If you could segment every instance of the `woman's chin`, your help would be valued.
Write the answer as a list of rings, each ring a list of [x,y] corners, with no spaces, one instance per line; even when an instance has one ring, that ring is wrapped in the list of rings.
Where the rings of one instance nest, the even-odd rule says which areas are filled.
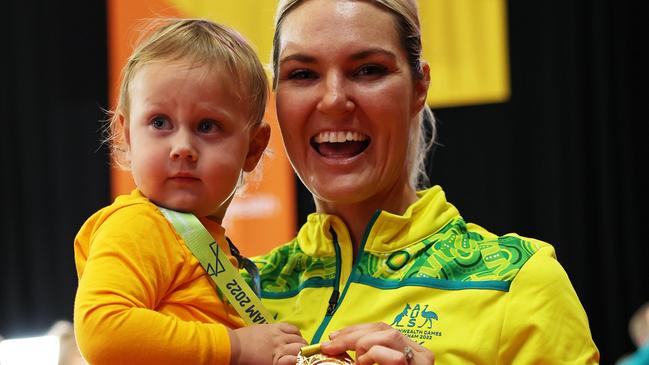
[[[315,184],[307,187],[314,196],[315,199],[330,204],[344,205],[361,203],[372,195],[372,186],[376,186],[376,184],[364,184],[357,178],[346,177],[348,178],[338,178],[334,180],[321,180],[320,178],[318,182],[330,181],[329,183],[321,184]]]
[[[377,209],[384,209],[400,201],[409,201],[414,196],[414,190],[410,187],[407,177],[403,176],[385,175],[380,176],[368,174],[366,169],[365,173],[349,174],[342,174],[333,176],[321,174],[312,177],[311,181],[304,184],[314,196],[317,207],[326,211],[339,206],[347,209],[353,206],[361,210],[365,209],[373,213]]]

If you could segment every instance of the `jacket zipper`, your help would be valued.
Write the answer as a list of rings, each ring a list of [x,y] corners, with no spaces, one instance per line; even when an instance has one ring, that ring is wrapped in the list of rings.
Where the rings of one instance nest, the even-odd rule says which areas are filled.
[[[339,297],[339,290],[335,287],[334,289],[331,296],[329,300],[328,306],[326,314],[327,316],[331,316],[334,314]]]
[[[339,284],[342,268],[342,258],[340,246],[338,242],[337,235],[334,229],[330,225],[329,230],[332,235],[336,258],[336,272],[333,287],[333,291],[329,299],[325,317],[316,331],[311,341],[312,344],[318,343],[320,340],[324,330],[328,325],[334,313],[335,313],[340,295]]]
[[[339,285],[340,277],[342,269],[342,258],[340,246],[337,237],[337,235],[333,227],[330,227],[330,232],[332,235],[336,257],[336,275],[335,275],[333,291],[329,299],[326,314],[326,316],[332,316],[336,309],[338,302],[340,294],[339,289]]]
[[[364,235],[359,250],[358,255],[352,263],[352,267],[341,297],[341,294],[339,290],[339,285],[342,268],[342,259],[341,250],[336,233],[332,226],[329,227],[329,230],[332,235],[336,257],[336,273],[333,291],[329,299],[326,315],[314,335],[311,342],[313,344],[319,342],[323,333],[339,306],[339,302],[345,295],[347,289],[351,282],[358,263],[364,252],[364,248],[370,231],[382,211],[377,210],[366,227]]]

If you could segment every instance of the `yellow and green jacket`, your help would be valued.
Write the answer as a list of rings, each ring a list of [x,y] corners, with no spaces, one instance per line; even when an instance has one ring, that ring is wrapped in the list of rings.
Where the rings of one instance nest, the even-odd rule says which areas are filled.
[[[314,343],[326,340],[330,332],[358,323],[385,322],[434,352],[437,364],[590,364],[599,362],[599,353],[591,337],[587,316],[564,270],[556,259],[553,247],[546,243],[512,234],[497,236],[476,225],[464,221],[455,207],[447,202],[443,190],[437,186],[420,193],[420,198],[401,216],[378,210],[367,225],[358,255],[354,260],[348,229],[338,217],[319,213],[311,214],[295,239],[263,256],[254,259],[260,270],[263,302],[279,321],[291,323],[299,327],[307,341]]]

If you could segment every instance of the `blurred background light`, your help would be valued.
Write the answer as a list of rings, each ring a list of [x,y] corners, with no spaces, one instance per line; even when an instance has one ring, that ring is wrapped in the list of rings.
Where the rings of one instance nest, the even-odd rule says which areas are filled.
[[[14,339],[7,339],[0,342],[0,365],[58,365],[59,361],[59,354],[60,346],[58,336],[49,335],[44,336]]]

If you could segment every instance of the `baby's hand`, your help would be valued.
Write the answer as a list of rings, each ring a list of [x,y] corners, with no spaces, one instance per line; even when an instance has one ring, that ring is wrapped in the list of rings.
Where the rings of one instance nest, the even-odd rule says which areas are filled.
[[[301,347],[307,344],[296,327],[286,323],[276,323],[250,326],[233,330],[229,330],[231,343],[231,364],[234,365],[295,364],[297,359],[297,355]]]

